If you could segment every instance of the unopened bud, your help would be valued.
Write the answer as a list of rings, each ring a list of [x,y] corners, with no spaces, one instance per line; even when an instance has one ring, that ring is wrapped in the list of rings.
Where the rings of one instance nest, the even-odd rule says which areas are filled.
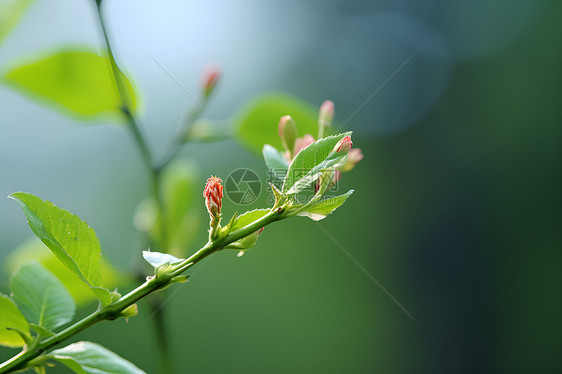
[[[294,150],[295,146],[295,142],[297,137],[297,129],[296,124],[292,117],[288,115],[281,117],[278,127],[279,135],[281,139],[284,148],[292,154]]]
[[[202,77],[203,96],[207,97],[210,96],[216,85],[220,77],[221,76],[219,68],[209,67],[204,70]]]
[[[345,153],[349,152],[351,149],[353,144],[350,136],[346,136],[340,140],[336,145],[334,148],[335,152],[341,153],[339,152]]]
[[[342,172],[346,172],[352,170],[358,162],[360,162],[364,157],[363,153],[362,153],[361,149],[357,148],[355,148],[349,151],[348,157],[346,162],[341,169]]]
[[[331,126],[331,124],[335,114],[334,104],[331,100],[326,100],[321,104],[319,112],[319,126],[327,127]]]
[[[302,137],[296,139],[295,144],[294,155],[293,157],[297,155],[301,150],[309,145],[315,141],[314,137],[309,134],[307,134]]]
[[[203,195],[205,198],[205,202],[208,212],[212,219],[216,219],[220,216],[222,204],[223,192],[222,180],[217,177],[211,176],[207,181],[204,190]]]

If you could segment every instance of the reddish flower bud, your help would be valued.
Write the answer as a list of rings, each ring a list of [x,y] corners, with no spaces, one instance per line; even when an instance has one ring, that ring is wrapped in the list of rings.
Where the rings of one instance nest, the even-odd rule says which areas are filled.
[[[336,145],[334,148],[335,152],[349,152],[353,144],[351,140],[350,136],[346,136],[340,140]]]
[[[307,134],[300,138],[297,138],[295,142],[295,147],[293,155],[293,158],[304,148],[306,147],[315,141],[314,137],[309,134]]]
[[[210,95],[214,89],[219,79],[221,74],[219,69],[214,67],[207,67],[204,71],[202,75],[202,81],[203,93],[206,97]]]
[[[322,103],[322,104],[319,111],[319,119],[318,121],[320,126],[328,127],[332,125],[331,124],[335,114],[334,104],[331,100],[327,100]]]
[[[217,177],[211,176],[207,181],[203,193],[204,198],[205,196],[205,202],[209,215],[213,218],[218,218],[220,214],[222,205],[223,191],[222,180]]]

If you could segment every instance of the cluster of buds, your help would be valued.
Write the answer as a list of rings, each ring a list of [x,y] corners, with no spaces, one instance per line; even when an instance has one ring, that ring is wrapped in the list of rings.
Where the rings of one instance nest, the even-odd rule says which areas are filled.
[[[279,135],[286,151],[284,155],[289,164],[300,151],[315,141],[315,139],[311,134],[306,134],[301,137],[297,137],[297,128],[294,120],[289,116],[284,116],[280,118],[279,127]],[[361,149],[357,148],[351,149],[353,144],[350,137],[346,136],[337,144],[334,150],[338,152],[349,152],[346,163],[339,168],[334,178],[336,182],[341,175],[339,172],[346,172],[351,170],[364,157]],[[322,103],[319,112],[319,117],[318,122],[320,139],[324,133],[326,129],[330,127],[335,114],[334,104],[331,100],[327,100]]]
[[[315,141],[314,137],[308,133],[301,137],[297,137],[297,128],[295,122],[289,115],[281,117],[278,128],[280,137],[285,151],[283,154],[289,163],[293,160],[300,151]],[[346,162],[342,165],[337,166],[331,173],[326,174],[322,180],[317,180],[315,186],[317,192],[322,185],[324,190],[333,186],[341,177],[341,173],[349,171],[364,157],[360,148],[356,148],[352,149],[353,144],[350,137],[346,136],[338,142],[334,148],[334,152],[342,152],[349,153]],[[323,137],[325,133],[332,124],[335,113],[334,103],[329,100],[325,100],[320,106],[318,118],[318,134],[319,139]]]

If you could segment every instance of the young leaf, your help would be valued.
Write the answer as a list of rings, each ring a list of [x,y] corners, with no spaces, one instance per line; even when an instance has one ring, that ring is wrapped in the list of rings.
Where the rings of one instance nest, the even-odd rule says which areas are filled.
[[[303,211],[298,211],[304,206],[301,204],[293,205],[290,210],[289,214],[293,211],[297,211],[296,215],[300,216],[307,217],[315,221],[318,221],[324,218],[335,210],[343,204],[347,199],[355,191],[351,190],[346,193],[342,195],[326,198],[316,203],[314,203],[307,207]]]
[[[101,114],[115,114],[121,109],[121,100],[115,84],[108,57],[102,57],[92,52],[76,50],[67,50],[55,53],[36,61],[15,68],[5,75],[5,81],[22,92],[38,99],[42,99],[58,108],[63,108],[86,119]],[[132,110],[136,109],[136,100],[133,88],[125,76],[121,74],[124,83],[127,96]]]
[[[74,273],[77,277],[88,285],[104,305],[111,303],[111,295],[109,290],[101,287],[101,276],[100,269],[101,249],[94,230],[77,216],[31,194],[19,192],[9,196],[21,206],[24,213],[32,230],[63,264]]]
[[[230,224],[230,232],[233,232],[242,228],[250,224],[266,215],[270,210],[268,209],[255,209],[257,210],[248,211],[241,215],[234,218],[234,219]],[[225,249],[235,249],[240,251],[244,251],[251,248],[255,246],[261,232],[261,230],[258,230],[226,246]]]
[[[265,162],[267,166],[274,175],[279,179],[284,179],[288,169],[289,165],[288,160],[284,157],[282,152],[276,149],[272,146],[268,144],[265,144],[262,151]]]
[[[230,230],[232,232],[242,228],[266,215],[270,210],[268,209],[256,209],[251,211],[248,211],[241,215],[236,217],[232,223]]]
[[[51,358],[60,362],[76,373],[81,374],[143,374],[145,372],[133,364],[100,345],[95,343],[85,341],[81,341],[70,345],[63,348],[52,351],[46,357]]]
[[[289,195],[293,195],[299,192],[308,186],[320,176],[321,172],[327,169],[344,163],[347,158],[348,152],[337,152],[334,148],[338,142],[347,136],[351,136],[351,132],[347,132],[341,134],[327,137],[314,142],[299,152],[290,165],[283,185],[282,192]]]
[[[8,330],[8,328],[12,328],[17,329],[25,333],[29,334],[29,324],[11,299],[7,296],[0,293],[0,345],[11,347],[19,347],[24,345],[25,343],[24,339],[15,331]]]
[[[236,133],[245,145],[258,154],[262,150],[263,144],[270,144],[279,149],[282,147],[278,132],[278,123],[281,117],[285,115],[290,115],[295,120],[300,134],[310,133],[314,135],[317,131],[317,112],[316,108],[297,98],[285,94],[275,93],[270,93],[254,99],[249,103],[236,115],[233,123]]]
[[[10,287],[13,295],[12,297],[19,309],[28,321],[50,331],[59,326],[68,322],[73,318],[75,310],[75,305],[71,296],[58,279],[36,261],[23,264],[14,274],[11,279]]]
[[[165,253],[156,252],[148,251],[143,251],[142,254],[143,258],[151,265],[155,268],[159,267],[166,264],[172,264],[177,263],[183,261],[183,259],[180,259],[172,255]]]
[[[32,236],[17,247],[6,257],[3,264],[5,271],[9,274],[14,273],[21,265],[30,261],[37,261],[59,280],[69,292],[74,300],[78,308],[88,303],[98,300],[97,296],[93,293],[88,285],[83,282],[76,281],[76,275],[62,263],[52,253],[36,236]],[[103,284],[109,289],[113,289],[123,282],[127,282],[130,274],[120,273],[102,256],[100,263],[100,271],[103,276]]]
[[[0,42],[7,36],[16,25],[29,5],[30,5],[33,0],[10,0],[0,2]]]

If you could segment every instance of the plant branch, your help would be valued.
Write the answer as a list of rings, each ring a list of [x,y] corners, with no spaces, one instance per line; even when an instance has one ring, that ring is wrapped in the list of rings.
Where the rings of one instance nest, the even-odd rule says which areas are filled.
[[[101,308],[57,334],[41,341],[33,348],[27,348],[12,358],[0,365],[0,374],[25,368],[28,362],[46,352],[54,346],[99,322],[105,320],[112,320],[118,318],[124,310],[146,296],[157,290],[165,288],[174,282],[174,278],[182,273],[211,254],[220,250],[229,244],[247,236],[269,224],[287,217],[287,207],[279,207],[272,210],[259,219],[234,232],[229,233],[213,242],[209,242],[203,247],[187,259],[175,265],[164,265],[156,270],[156,275],[148,277],[146,281],[138,287],[111,304]]]
[[[151,192],[157,206],[160,218],[160,242],[161,250],[167,250],[167,238],[164,218],[164,207],[160,195],[160,189],[157,169],[153,165],[153,158],[144,136],[132,112],[131,102],[126,90],[121,71],[118,66],[110,43],[106,26],[101,7],[101,2],[96,1],[96,9],[99,22],[103,35],[114,79],[121,101],[121,111],[125,118],[141,154],[145,167],[150,176]]]
[[[194,122],[199,118],[201,114],[205,109],[207,105],[209,97],[208,96],[204,96],[201,101],[201,103],[197,103],[197,107],[192,110],[189,114],[185,122],[181,127],[174,138],[168,152],[166,154],[163,158],[155,167],[156,171],[159,173],[175,156],[181,147],[185,140]]]

